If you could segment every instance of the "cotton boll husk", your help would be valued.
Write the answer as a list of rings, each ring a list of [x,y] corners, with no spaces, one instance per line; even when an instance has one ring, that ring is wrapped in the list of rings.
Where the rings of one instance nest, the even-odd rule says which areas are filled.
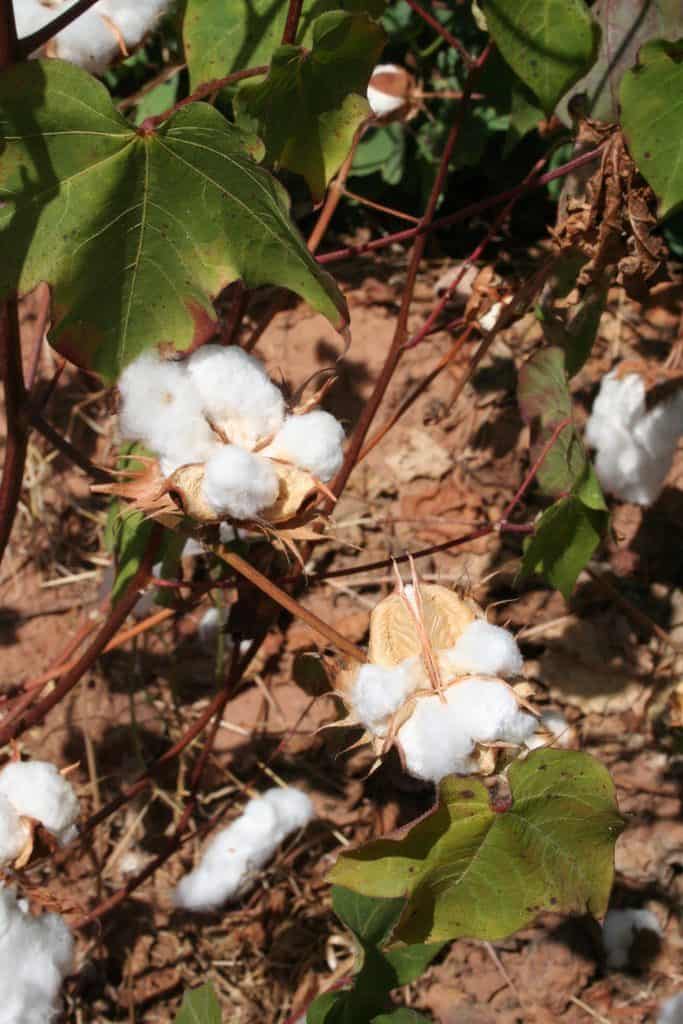
[[[187,363],[188,372],[199,393],[206,413],[226,434],[229,441],[252,450],[258,441],[276,433],[284,422],[285,408],[284,399],[279,389],[269,378],[264,367],[257,359],[235,346],[205,345],[192,354]]]
[[[373,113],[377,117],[384,117],[400,109],[406,105],[407,98],[405,94],[394,95],[380,87],[382,76],[390,76],[396,79],[402,84],[405,79],[406,84],[411,80],[404,69],[397,65],[391,64],[377,65],[373,70],[371,78],[367,88],[367,99]]]
[[[6,796],[0,793],[0,867],[15,860],[23,850],[30,834],[29,826],[21,820],[17,812]]]
[[[36,819],[62,842],[69,840],[80,810],[79,801],[70,783],[57,770],[52,763],[38,761],[8,763],[0,772],[0,791],[14,807],[18,814]]]
[[[442,661],[454,675],[475,674],[493,675],[505,678],[520,675],[523,667],[523,660],[514,636],[507,630],[489,623],[482,619],[477,619],[467,626],[453,647],[442,653]]]
[[[407,771],[416,778],[437,782],[450,773],[469,774],[477,767],[471,756],[477,743],[497,740],[514,744],[522,744],[534,731],[536,724],[534,717],[521,711],[514,693],[501,681],[476,677],[472,677],[449,687],[445,692],[445,704],[438,695],[418,698],[412,715],[398,731],[398,741],[402,751]]]
[[[316,410],[302,415],[287,417],[283,426],[265,452],[270,457],[284,459],[306,470],[322,481],[328,481],[336,474],[343,462],[343,453],[342,446],[345,436],[342,426],[332,415],[322,410]]]
[[[207,461],[202,488],[204,498],[219,516],[228,515],[236,519],[249,519],[257,517],[259,513],[275,502],[279,489],[278,479],[272,464],[266,459],[234,445],[224,445]]]
[[[661,927],[657,918],[652,912],[642,909],[609,910],[603,922],[603,944],[605,949],[607,966],[614,968],[620,968],[626,966],[629,960],[629,953],[637,931],[649,931],[658,936],[662,935]]]
[[[657,1024],[683,1024],[683,993],[679,993],[662,1002],[657,1019]]]
[[[40,917],[33,917],[23,909],[12,891],[0,886],[0,1012],[0,1024],[46,1024],[56,1016],[60,985],[71,966],[73,955],[73,939],[63,919],[57,914],[46,914]]]
[[[145,353],[127,367],[118,380],[121,403],[119,414],[119,426],[122,437],[141,441],[162,458],[162,471],[167,477],[180,465],[206,461],[220,446],[204,416],[200,397],[182,363],[160,359],[155,353]]]
[[[417,659],[407,659],[396,667],[388,668],[368,663],[361,666],[353,686],[350,699],[357,718],[367,729],[376,735],[385,736],[388,728],[388,719],[405,701],[419,684],[418,664]]]
[[[255,880],[255,872],[267,862],[287,835],[308,823],[313,815],[312,805],[307,795],[292,787],[276,787],[249,802],[242,815],[214,836],[207,845],[198,866],[181,880],[174,893],[175,904],[187,910],[204,911],[213,909],[243,893]]]

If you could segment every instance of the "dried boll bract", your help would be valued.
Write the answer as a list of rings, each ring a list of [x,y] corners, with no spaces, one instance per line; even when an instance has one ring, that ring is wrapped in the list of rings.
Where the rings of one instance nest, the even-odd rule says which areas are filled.
[[[23,908],[13,892],[0,884],[0,1023],[5,1024],[45,1024],[56,1019],[60,988],[71,967],[73,956],[73,939],[63,917],[51,912],[35,918]]]
[[[214,909],[244,894],[256,880],[256,872],[267,863],[287,836],[305,826],[313,817],[313,807],[309,797],[294,787],[276,787],[267,791],[260,797],[250,800],[241,816],[219,832],[209,841],[196,868],[185,876],[177,886],[174,895],[175,905],[184,909],[201,912]]]
[[[115,60],[128,56],[129,52],[140,44],[148,33],[153,30],[161,17],[170,8],[170,0],[99,0],[94,5],[54,37],[45,48],[46,56],[59,58],[80,66],[93,73],[100,74]],[[23,37],[37,31],[71,6],[71,0],[44,2],[40,0],[17,0],[14,5],[18,36]]]
[[[207,345],[185,360],[169,361],[147,352],[128,367],[120,378],[120,423],[123,436],[140,440],[159,457],[123,483],[95,488],[129,498],[138,509],[170,525],[183,514],[202,524],[216,524],[225,518],[268,529],[301,526],[301,515],[314,515],[314,503],[310,501],[320,491],[342,463],[343,429],[333,416],[320,410],[296,409],[286,416],[284,398],[259,361],[239,348]]]
[[[380,602],[371,615],[368,664],[347,667],[339,673],[336,689],[350,711],[343,724],[363,724],[366,738],[379,756],[395,744],[406,770],[416,778],[436,782],[449,774],[489,773],[495,769],[501,749],[519,750],[538,727],[535,715],[527,712],[510,682],[522,672],[522,657],[511,633],[485,621],[480,606],[438,585],[421,584],[415,577],[411,586],[400,584],[396,592]]]
[[[639,372],[628,372],[628,365],[616,368],[604,377],[586,427],[586,442],[596,449],[595,470],[604,489],[622,500],[646,506],[651,505],[659,496],[670,468],[678,441],[683,434],[683,384],[670,395],[648,408],[645,377]]]

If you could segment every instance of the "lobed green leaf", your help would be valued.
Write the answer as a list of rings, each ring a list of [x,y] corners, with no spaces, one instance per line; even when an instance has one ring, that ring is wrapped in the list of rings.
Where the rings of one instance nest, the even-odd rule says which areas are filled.
[[[341,854],[331,873],[331,881],[367,895],[386,898],[405,897],[406,905],[393,937],[408,943],[446,940],[464,936],[490,940],[500,939],[524,926],[542,909],[604,914],[613,878],[613,846],[624,824],[617,810],[613,785],[605,767],[584,753],[539,749],[509,768],[512,807],[498,814],[489,807],[487,791],[477,779],[451,776],[441,784],[439,802],[433,812],[392,838],[384,838]]]

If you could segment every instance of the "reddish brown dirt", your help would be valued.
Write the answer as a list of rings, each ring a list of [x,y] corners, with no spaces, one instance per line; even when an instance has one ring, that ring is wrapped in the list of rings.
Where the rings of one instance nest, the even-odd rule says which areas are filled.
[[[665,698],[683,670],[683,558],[677,538],[683,525],[683,453],[679,452],[668,487],[652,510],[615,504],[612,534],[597,561],[620,593],[678,641],[676,652],[586,574],[569,604],[536,581],[518,585],[519,542],[496,537],[419,562],[423,577],[470,589],[496,620],[519,632],[538,703],[564,710],[574,729],[573,744],[598,756],[613,772],[628,827],[618,843],[614,904],[653,908],[665,932],[659,949],[638,956],[628,971],[606,971],[596,921],[547,917],[503,943],[457,942],[417,984],[397,994],[401,1001],[432,1015],[439,1024],[654,1022],[659,1000],[682,987],[680,913],[683,875],[682,768],[668,723]],[[407,821],[429,806],[431,793],[404,778],[393,759],[368,779],[369,755],[340,753],[348,737],[317,729],[335,718],[330,699],[312,700],[292,682],[293,655],[319,642],[307,626],[283,616],[224,716],[193,823],[198,826],[221,808],[229,815],[274,777],[296,782],[312,793],[319,819],[284,847],[242,903],[201,920],[172,910],[170,888],[196,857],[201,843],[194,838],[127,901],[80,937],[76,970],[67,987],[65,1022],[169,1022],[185,988],[211,978],[230,1024],[281,1024],[302,1014],[313,996],[346,976],[353,962],[350,940],[331,912],[325,874],[341,844],[359,841]],[[531,317],[503,335],[456,405],[452,397],[469,355],[466,349],[355,472],[335,511],[332,540],[316,549],[309,571],[354,566],[451,538],[499,515],[528,468],[527,433],[519,418],[514,397],[515,369],[539,339]],[[198,643],[196,624],[203,608],[102,658],[44,724],[23,737],[20,748],[63,765],[78,762],[74,774],[86,814],[114,796],[195,720],[214,691],[214,658]],[[0,580],[1,696],[44,672],[87,616],[95,615],[107,556],[102,539],[106,502],[88,493],[84,475],[33,434],[26,489]],[[273,372],[282,371],[293,390],[317,370],[334,365],[339,378],[326,403],[351,428],[368,396],[391,340],[402,269],[377,265],[374,277],[349,287],[353,341],[348,354],[324,321],[299,308],[278,315],[257,349]],[[57,867],[47,858],[27,875],[38,905],[44,890],[74,920],[117,888],[162,848],[182,808],[194,751],[165,770],[154,789],[133,801]],[[644,311],[613,299],[592,358],[577,380],[577,400],[587,408],[599,378],[615,360],[636,352],[661,359],[677,333],[680,301],[668,298]],[[113,439],[112,400],[84,375],[67,371],[47,408],[47,418],[97,461],[110,461]],[[309,586],[301,600],[356,644],[365,642],[369,610],[393,585],[389,568]],[[447,351],[452,339],[439,333],[404,358],[377,420],[383,424],[409,390]],[[433,300],[434,267],[421,280],[412,326],[419,327]],[[39,371],[45,381],[54,373],[55,357],[44,347]],[[522,514],[530,521],[540,507],[535,495]]]

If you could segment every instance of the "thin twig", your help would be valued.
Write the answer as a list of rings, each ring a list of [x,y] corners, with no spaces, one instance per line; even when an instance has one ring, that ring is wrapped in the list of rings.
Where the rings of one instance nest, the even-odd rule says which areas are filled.
[[[2,480],[0,484],[0,562],[4,554],[14,521],[22,487],[28,441],[29,425],[26,416],[26,393],[21,362],[20,334],[17,297],[11,296],[5,301],[0,320],[0,377],[4,385],[6,422],[6,441]]]
[[[98,0],[77,0],[73,4],[41,28],[19,40],[17,44],[17,55],[20,59],[25,58],[42,47],[61,31],[90,9]]]
[[[281,45],[294,45],[302,10],[303,0],[289,0],[289,4],[286,21],[282,36]]]
[[[477,215],[491,208],[521,196],[568,174],[580,167],[593,162],[602,154],[603,147],[599,146],[594,149],[578,156],[529,183],[521,183],[494,196],[469,204],[453,214],[434,219],[431,223],[421,223],[413,228],[409,228],[366,242],[360,243],[317,256],[317,261],[322,264],[336,262],[368,253],[398,243],[411,240],[422,235],[447,228]]]
[[[91,462],[81,451],[65,438],[50,424],[46,421],[40,412],[31,410],[30,417],[31,425],[56,449],[70,461],[81,469],[95,481],[99,483],[110,483],[112,478],[110,473]]]
[[[587,565],[586,570],[590,576],[607,595],[638,625],[642,627],[649,633],[653,633],[666,645],[678,653],[683,653],[683,643],[676,641],[660,626],[644,612],[623,596],[609,580],[592,565]]]
[[[331,183],[321,212],[308,240],[308,248],[311,253],[315,253],[327,229],[340,200],[345,190],[345,184],[353,163],[358,146],[370,123],[369,121],[365,121],[360,124],[355,133],[348,153],[337,175]]]
[[[468,68],[474,63],[474,59],[467,51],[461,42],[442,24],[432,15],[414,0],[407,0],[410,7],[428,24],[455,50],[459,53]]]
[[[139,135],[148,135],[153,133],[156,128],[170,118],[175,112],[192,103],[202,100],[230,84],[252,77],[265,74],[269,71],[269,65],[256,66],[232,73],[222,78],[211,80],[200,85],[188,96],[158,115],[152,116],[143,120],[137,130]]]

